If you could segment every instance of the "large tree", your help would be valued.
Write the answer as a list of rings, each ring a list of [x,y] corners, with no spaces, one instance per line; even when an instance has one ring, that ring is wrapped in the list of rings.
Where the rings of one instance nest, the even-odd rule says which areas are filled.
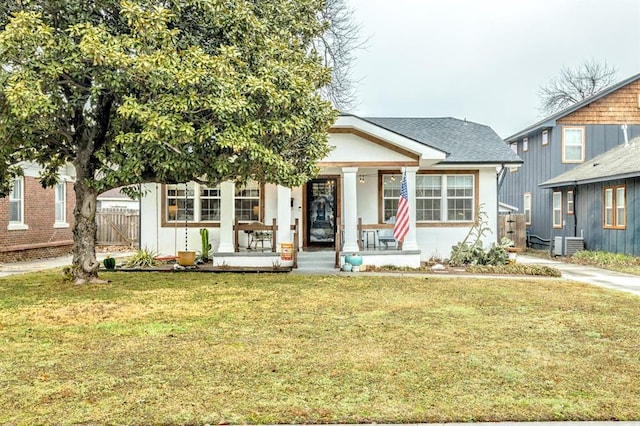
[[[98,280],[98,263],[95,258],[96,218],[96,195],[113,187],[146,182],[183,182],[194,180],[213,184],[225,180],[271,182],[295,187],[317,173],[315,162],[328,154],[326,131],[335,118],[335,109],[319,95],[319,90],[330,82],[330,71],[313,48],[313,43],[328,27],[321,17],[321,4],[314,0],[60,0],[6,0],[0,9],[0,195],[7,195],[12,179],[21,173],[19,162],[30,161],[42,165],[41,183],[46,186],[56,183],[59,167],[70,162],[76,169],[74,222],[73,275],[77,283]]]
[[[538,94],[540,101],[539,111],[544,114],[551,114],[560,111],[597,93],[614,82],[616,75],[616,69],[610,66],[605,62],[602,63],[590,60],[574,68],[566,67],[562,67],[558,75],[549,81],[546,85],[539,88]]]

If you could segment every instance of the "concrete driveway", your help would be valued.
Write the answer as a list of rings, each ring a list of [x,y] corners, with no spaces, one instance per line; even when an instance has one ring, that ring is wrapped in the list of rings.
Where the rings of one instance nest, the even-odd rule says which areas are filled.
[[[566,279],[590,284],[612,289],[628,292],[636,295],[640,295],[640,276],[639,276],[577,264],[566,263],[554,260],[518,254],[517,262],[525,264],[538,264],[553,267],[561,271],[562,277]]]

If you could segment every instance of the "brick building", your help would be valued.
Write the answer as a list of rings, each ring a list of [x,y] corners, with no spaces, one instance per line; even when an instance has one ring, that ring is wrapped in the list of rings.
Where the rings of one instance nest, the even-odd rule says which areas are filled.
[[[24,176],[15,180],[12,193],[7,198],[0,198],[0,261],[7,262],[57,256],[69,253],[72,249],[73,239],[72,229],[73,221],[73,211],[75,204],[75,193],[73,189],[74,178],[75,174],[71,166],[61,170],[59,184],[51,188],[43,188],[38,178],[40,167],[33,164],[23,164]]]

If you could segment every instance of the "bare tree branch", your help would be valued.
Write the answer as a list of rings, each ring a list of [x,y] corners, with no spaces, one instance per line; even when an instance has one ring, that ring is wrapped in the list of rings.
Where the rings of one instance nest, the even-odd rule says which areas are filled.
[[[352,66],[356,58],[354,52],[365,47],[369,38],[361,40],[361,27],[355,20],[353,10],[348,7],[346,0],[326,0],[324,9],[321,13],[321,18],[328,23],[328,28],[322,37],[314,41],[314,48],[321,56],[326,64],[332,71],[332,81],[330,85],[323,88],[322,93],[324,97],[332,102],[336,108],[342,111],[349,111],[357,105],[355,82],[351,74]]]
[[[541,86],[538,91],[540,102],[539,111],[543,114],[553,114],[587,98],[597,93],[607,87],[615,81],[617,71],[615,67],[609,66],[606,62],[600,63],[592,59],[575,68],[563,67],[557,76],[549,81],[546,86]]]

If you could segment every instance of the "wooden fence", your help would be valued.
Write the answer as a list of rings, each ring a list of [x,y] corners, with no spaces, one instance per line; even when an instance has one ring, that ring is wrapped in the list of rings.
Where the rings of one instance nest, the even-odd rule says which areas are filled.
[[[97,245],[127,245],[131,247],[136,246],[139,240],[139,211],[135,210],[120,208],[98,209],[96,214],[97,234]]]
[[[524,250],[526,249],[526,226],[524,214],[508,214],[506,215],[500,215],[498,222],[498,239],[500,240],[504,237],[511,239],[514,243],[514,247]]]

